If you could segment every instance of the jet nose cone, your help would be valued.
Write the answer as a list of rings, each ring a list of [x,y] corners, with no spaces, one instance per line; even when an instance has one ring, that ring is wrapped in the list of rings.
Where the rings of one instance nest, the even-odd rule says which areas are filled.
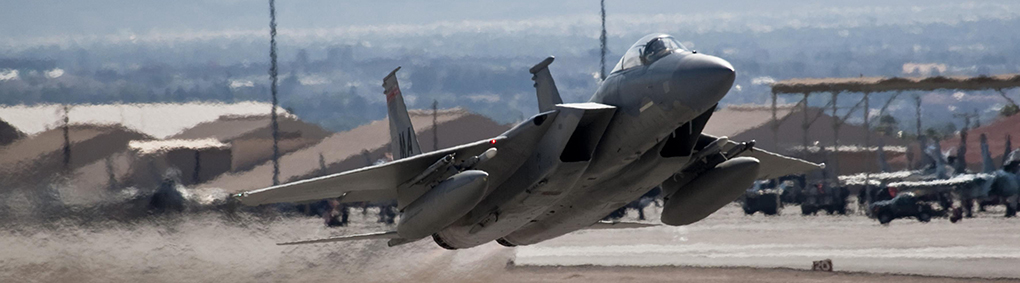
[[[735,71],[732,65],[728,62],[718,57],[700,54],[690,54],[683,59],[675,75],[676,79],[683,85],[687,86],[688,92],[683,94],[689,105],[698,110],[702,110],[715,104],[724,97],[732,86],[735,79]]]
[[[696,80],[702,82],[706,87],[718,89],[724,94],[730,89],[735,78],[735,72],[733,66],[727,61],[717,57],[698,54],[692,54],[684,69],[688,69],[688,74],[696,78]]]
[[[735,76],[735,72],[733,66],[727,61],[718,57],[703,55],[694,59],[692,63],[694,67],[708,75],[717,77],[720,81],[733,80]]]

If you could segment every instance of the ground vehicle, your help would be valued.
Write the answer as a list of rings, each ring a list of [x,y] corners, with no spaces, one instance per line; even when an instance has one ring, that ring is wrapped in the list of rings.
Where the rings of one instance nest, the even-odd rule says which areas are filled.
[[[873,217],[877,218],[881,224],[886,224],[897,218],[914,217],[921,222],[927,222],[937,213],[932,207],[930,202],[921,200],[914,192],[904,192],[889,200],[874,202],[869,208],[872,213]]]
[[[823,210],[830,214],[836,213],[841,214],[846,214],[847,198],[849,195],[849,190],[844,187],[831,187],[820,183],[811,188],[805,189],[802,195],[803,199],[801,205],[802,214],[807,215],[816,213]]]
[[[778,178],[778,187],[782,189],[781,198],[782,203],[787,204],[795,204],[799,205],[803,201],[806,181],[806,175],[789,175]]]
[[[746,191],[743,199],[742,206],[743,209],[746,214],[751,215],[759,211],[767,215],[774,215],[778,214],[781,207],[780,196],[783,192],[782,188],[770,187],[769,184],[775,184],[768,181],[756,181],[754,185]]]

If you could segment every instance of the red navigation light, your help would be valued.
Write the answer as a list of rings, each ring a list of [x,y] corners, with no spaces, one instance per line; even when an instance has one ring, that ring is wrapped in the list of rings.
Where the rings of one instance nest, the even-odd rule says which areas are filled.
[[[490,142],[490,144],[494,145],[498,142],[497,141],[496,139],[492,139],[488,142]]]

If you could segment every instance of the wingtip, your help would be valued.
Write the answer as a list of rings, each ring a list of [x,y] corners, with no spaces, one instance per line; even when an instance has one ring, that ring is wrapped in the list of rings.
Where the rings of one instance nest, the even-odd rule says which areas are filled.
[[[230,196],[235,201],[236,201],[242,205],[247,206],[256,206],[264,204],[260,202],[255,198],[250,198],[250,191],[244,191],[246,192],[237,193]]]
[[[284,242],[280,242],[274,244],[277,246],[288,246],[305,244],[316,243],[316,241],[312,240],[307,240],[305,241],[298,241]]]

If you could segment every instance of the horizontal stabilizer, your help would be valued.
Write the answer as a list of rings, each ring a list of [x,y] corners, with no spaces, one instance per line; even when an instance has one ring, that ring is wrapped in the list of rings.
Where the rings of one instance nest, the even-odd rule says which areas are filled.
[[[293,245],[306,244],[323,243],[347,241],[363,240],[378,239],[395,239],[399,238],[396,231],[387,231],[385,232],[378,232],[345,236],[329,238],[310,240],[290,242],[278,243],[276,245]]]
[[[651,223],[633,222],[627,222],[605,221],[600,221],[587,228],[588,229],[624,229],[645,228],[650,227],[661,226],[663,225]]]

